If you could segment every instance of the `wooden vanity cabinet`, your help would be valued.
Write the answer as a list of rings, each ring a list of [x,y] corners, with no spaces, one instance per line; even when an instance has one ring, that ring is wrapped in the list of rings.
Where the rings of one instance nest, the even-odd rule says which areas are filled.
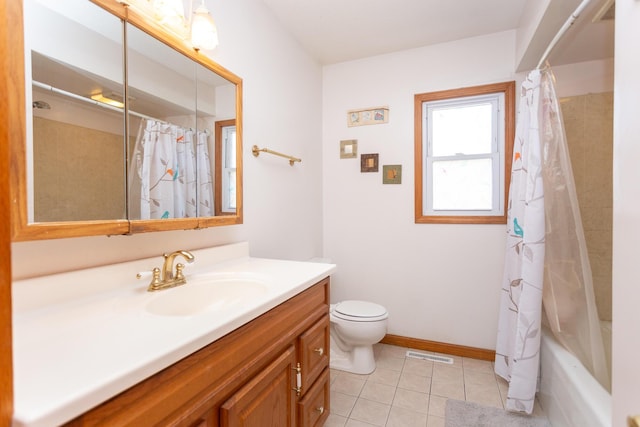
[[[321,427],[329,414],[329,277],[225,336],[69,422],[67,426],[117,425],[124,426],[244,427]]]

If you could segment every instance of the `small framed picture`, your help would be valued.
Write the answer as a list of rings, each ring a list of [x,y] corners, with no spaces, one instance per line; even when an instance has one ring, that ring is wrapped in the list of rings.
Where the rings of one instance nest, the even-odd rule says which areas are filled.
[[[347,113],[347,123],[348,127],[388,123],[389,117],[389,107],[385,106],[381,107],[376,107],[354,110],[349,110]]]
[[[373,154],[361,154],[361,172],[378,172],[378,159],[379,157],[378,153]]]
[[[351,158],[357,158],[357,140],[341,140],[340,143],[340,159]]]
[[[402,170],[402,165],[383,165],[383,184],[401,184]]]

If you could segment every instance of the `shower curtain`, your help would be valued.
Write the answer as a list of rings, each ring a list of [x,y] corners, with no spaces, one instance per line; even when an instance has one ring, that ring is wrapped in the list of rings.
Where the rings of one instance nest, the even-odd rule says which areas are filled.
[[[522,84],[513,154],[507,218],[507,246],[501,298],[495,366],[495,372],[509,382],[506,409],[532,413],[537,383],[539,360],[541,309],[545,248],[544,188],[542,181],[541,143],[539,132],[540,70],[533,70]]]
[[[545,277],[543,297],[543,308],[548,325],[560,343],[577,357],[605,389],[610,390],[610,382],[606,361],[599,318],[597,312],[593,287],[593,278],[582,223],[561,111],[555,92],[554,77],[550,69],[544,75],[541,88],[545,102],[544,109],[543,181],[545,189],[546,209],[546,238]]]
[[[213,189],[213,182],[211,170],[211,164],[208,147],[208,134],[205,132],[197,132],[197,144],[196,148],[197,158],[197,174],[199,190],[198,195],[198,210],[197,215],[201,217],[215,216],[214,206]]]
[[[143,118],[133,154],[130,189],[130,206],[133,218],[146,219],[186,218],[200,215],[211,216],[213,211],[213,201],[211,172],[207,144],[208,135],[204,132],[197,132],[168,123]],[[194,135],[197,140],[196,147],[194,151]]]
[[[553,75],[549,69],[531,71],[522,85],[512,163],[512,171],[507,220],[507,241],[496,349],[495,372],[509,382],[506,405],[507,410],[532,413],[539,375],[539,355],[543,304],[551,329],[565,346],[578,357],[597,379],[607,381],[603,347],[595,305],[591,276],[561,114],[555,92]]]

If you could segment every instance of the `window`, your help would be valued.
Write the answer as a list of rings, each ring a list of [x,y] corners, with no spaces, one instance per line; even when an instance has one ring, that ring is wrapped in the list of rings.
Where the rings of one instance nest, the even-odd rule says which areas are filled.
[[[236,210],[236,132],[235,119],[216,122],[216,168],[215,215],[222,215],[235,214]]]
[[[508,197],[512,147],[514,139],[515,108],[514,104],[515,82],[495,84],[415,95],[415,223],[506,223],[505,201]]]

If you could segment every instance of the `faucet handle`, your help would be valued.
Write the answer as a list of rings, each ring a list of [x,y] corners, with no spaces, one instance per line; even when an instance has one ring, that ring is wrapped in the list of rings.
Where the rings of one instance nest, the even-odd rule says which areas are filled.
[[[150,271],[137,272],[136,277],[138,279],[140,279],[151,275],[152,277],[147,290],[152,291],[157,290],[161,288],[161,277],[160,279],[161,270],[157,267]]]
[[[183,271],[185,267],[185,265],[181,263],[177,263],[176,266],[175,280],[184,280],[185,278],[183,274]]]

